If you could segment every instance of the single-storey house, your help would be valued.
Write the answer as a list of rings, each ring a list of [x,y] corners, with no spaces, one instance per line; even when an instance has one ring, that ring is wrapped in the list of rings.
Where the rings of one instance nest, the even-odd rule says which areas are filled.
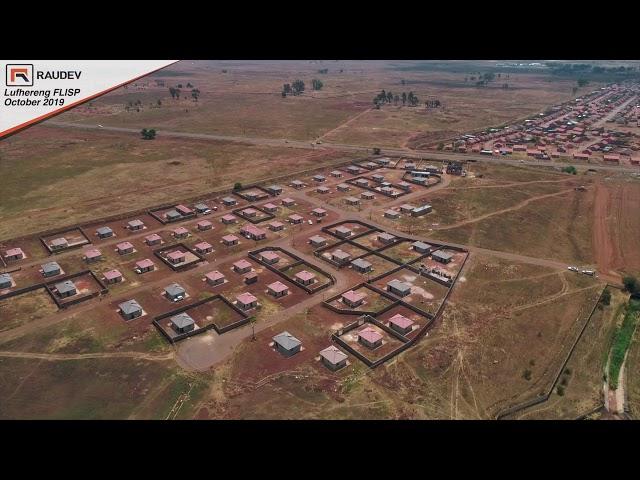
[[[172,327],[176,333],[180,334],[189,332],[194,330],[195,326],[195,321],[186,313],[184,312],[171,317],[170,322]]]
[[[237,204],[237,200],[233,197],[227,196],[222,199],[223,204],[226,206],[233,206]]]
[[[197,227],[199,231],[204,231],[209,230],[213,228],[213,224],[210,221],[206,220],[202,220],[197,223]]]
[[[413,250],[421,254],[424,254],[428,252],[428,251],[431,247],[432,246],[428,244],[420,241],[416,241],[411,244]]]
[[[10,274],[8,273],[2,273],[4,274],[0,274],[0,289],[5,289],[10,288],[13,284],[13,280]]]
[[[285,331],[273,337],[272,338],[276,350],[282,354],[287,357],[291,356],[297,353],[301,350],[301,341],[299,340],[288,332]]]
[[[351,254],[348,253],[341,250],[342,249],[337,249],[331,253],[331,259],[335,262],[339,264],[344,264],[351,260]]]
[[[330,172],[331,176],[338,178],[342,177],[342,172],[338,170],[335,170]]]
[[[170,222],[175,221],[176,221],[182,218],[182,216],[177,210],[173,209],[165,213],[165,219]]]
[[[434,252],[431,255],[432,259],[441,263],[447,264],[450,263],[453,258],[453,254],[446,251],[439,250]]]
[[[166,298],[172,301],[183,300],[186,296],[186,292],[183,287],[176,283],[174,283],[164,288]]]
[[[411,187],[411,186],[408,182],[402,181],[400,182],[399,182],[395,185],[400,189],[406,191],[410,191]]]
[[[305,270],[303,270],[295,274],[294,279],[299,283],[306,286],[313,284],[316,280],[315,274]]]
[[[221,217],[222,224],[232,224],[236,222],[236,218],[234,215],[228,214],[226,214]]]
[[[68,246],[68,241],[63,237],[53,239],[50,244],[50,249],[53,250],[58,250],[69,247]]]
[[[283,192],[283,188],[281,186],[277,185],[271,185],[267,187],[266,186],[266,190],[273,195],[279,195]]]
[[[155,265],[152,260],[148,259],[142,259],[144,260],[137,261],[135,265],[135,271],[138,273],[144,273],[149,272],[154,270],[155,266]]]
[[[416,217],[423,215],[432,211],[432,206],[430,205],[424,205],[419,207],[418,207],[411,211],[411,216]]]
[[[77,294],[77,290],[75,284],[71,280],[67,280],[62,282],[55,284],[55,288],[59,297],[66,298]]]
[[[222,241],[224,245],[229,246],[237,245],[239,243],[239,239],[237,236],[233,235],[227,235],[222,237]]]
[[[262,261],[269,264],[273,264],[277,263],[280,259],[280,256],[276,253],[272,251],[262,251],[260,255]]]
[[[266,238],[266,231],[251,224],[242,227],[241,234],[250,239],[255,240],[261,240]]]
[[[366,191],[361,193],[361,198],[367,200],[371,200],[375,199],[375,195],[371,192]]]
[[[317,247],[315,248],[321,247],[327,244],[327,240],[323,237],[319,235],[315,235],[309,238],[309,240],[312,246]]]
[[[202,254],[207,254],[213,252],[213,246],[204,240],[203,242],[196,243],[194,247],[197,253]]]
[[[185,262],[185,253],[179,250],[169,252],[166,257],[169,262],[175,265],[181,263]]]
[[[348,228],[343,226],[338,226],[334,231],[334,232],[338,237],[342,238],[346,238],[352,235],[352,230]]]
[[[162,238],[157,234],[152,234],[145,237],[145,241],[148,246],[152,246],[161,244],[162,240]]]
[[[382,345],[382,341],[383,337],[379,332],[371,327],[367,326],[358,332],[358,341],[369,348],[374,349]]]
[[[218,271],[213,271],[206,274],[205,273],[205,278],[207,282],[210,286],[214,286],[218,285],[223,284],[225,280],[225,275]]]
[[[187,238],[189,234],[188,230],[184,227],[179,227],[173,230],[173,236],[178,239],[185,238]]]
[[[268,203],[263,205],[263,209],[268,212],[270,213],[274,213],[277,212],[278,208],[278,206],[272,203]]]
[[[316,192],[321,194],[325,194],[330,192],[330,190],[328,187],[324,186],[319,186],[318,188],[317,186]]]
[[[104,226],[106,227],[102,227],[98,228],[96,232],[98,237],[102,239],[107,238],[113,236],[113,230],[109,227]]]
[[[256,216],[258,212],[256,209],[252,208],[246,208],[241,211],[241,214],[247,217],[251,218]]]
[[[388,244],[393,243],[396,239],[397,238],[393,235],[385,232],[382,233],[377,236],[378,240],[379,241],[384,244]]]
[[[361,169],[358,167],[353,165],[346,167],[347,172],[351,174],[357,174],[361,172]]]
[[[358,198],[351,196],[345,198],[345,203],[349,205],[357,205],[361,202],[360,201]]]
[[[97,249],[90,249],[86,251],[85,250],[85,254],[84,258],[87,263],[89,263],[100,260],[102,256],[101,252]]]
[[[126,320],[130,320],[142,316],[143,312],[142,308],[137,301],[132,299],[119,304],[120,313]]]
[[[343,352],[336,347],[332,345],[323,350],[319,352],[321,358],[324,365],[328,367],[330,370],[335,371],[346,366],[348,356]]]
[[[257,299],[253,294],[246,292],[241,294],[236,297],[236,303],[238,307],[244,310],[248,310],[257,307]]]
[[[140,230],[144,228],[144,224],[141,220],[137,219],[131,221],[129,221],[127,225],[128,229],[133,231]]]
[[[289,294],[289,287],[281,282],[277,281],[272,283],[267,286],[268,292],[272,295],[277,298],[285,296]]]
[[[198,214],[205,214],[211,211],[210,207],[206,204],[201,202],[194,205],[194,208]]]
[[[372,178],[375,182],[382,183],[384,180],[384,176],[379,174],[374,174],[372,177]]]
[[[295,200],[294,200],[291,198],[286,198],[282,200],[282,205],[286,207],[290,207],[295,205]]]
[[[326,177],[323,175],[318,174],[313,176],[313,180],[320,183],[326,181]]]
[[[410,204],[404,204],[400,206],[400,209],[401,213],[409,213],[413,211],[416,207]]]
[[[175,210],[179,212],[182,216],[186,216],[191,215],[195,212],[190,208],[184,205],[180,204],[175,206]]]
[[[397,211],[389,209],[384,212],[384,217],[386,218],[395,219],[399,218],[400,215]]]
[[[43,275],[45,277],[50,277],[60,275],[62,271],[61,268],[57,262],[49,262],[41,266]]]
[[[259,200],[268,196],[267,194],[261,191],[257,190],[249,190],[251,191],[244,192],[244,196],[251,202]]]
[[[363,304],[366,295],[360,292],[356,292],[351,290],[342,294],[341,298],[343,302],[347,305],[352,308],[356,308]]]
[[[122,282],[123,278],[121,272],[115,269],[108,271],[104,273],[104,279],[107,284],[111,284],[118,283]]]
[[[360,187],[368,187],[369,183],[368,180],[362,178],[355,180],[355,184]]]
[[[303,182],[299,180],[294,180],[290,183],[292,187],[297,189],[302,188],[305,186],[304,182]]]
[[[268,224],[270,230],[275,231],[280,231],[284,229],[284,224],[278,221],[275,221]]]
[[[395,279],[387,283],[387,291],[401,297],[408,296],[411,292],[411,285],[407,283],[401,281],[397,279]]]
[[[352,268],[357,271],[361,273],[366,273],[371,271],[372,269],[372,264],[369,262],[361,258],[354,260],[351,263]]]
[[[235,272],[241,274],[249,272],[252,268],[252,267],[251,263],[244,259],[241,259],[233,264],[233,268]]]
[[[314,208],[316,209],[312,210],[312,214],[318,217],[323,217],[327,215],[327,211],[325,209],[321,208]]]
[[[414,322],[410,319],[400,314],[397,314],[389,319],[389,324],[391,328],[400,333],[404,335],[411,332]]]
[[[134,249],[133,245],[129,242],[121,242],[116,245],[117,252],[121,255],[133,253]]]
[[[300,224],[303,222],[304,218],[301,216],[297,214],[293,214],[288,216],[289,221],[293,224]]]
[[[346,192],[350,190],[350,186],[349,185],[345,183],[341,183],[336,186],[336,189],[341,192]]]
[[[256,283],[258,280],[258,276],[256,272],[252,271],[250,271],[244,275],[244,283],[248,285],[249,284]]]
[[[19,260],[25,257],[24,253],[21,248],[11,248],[6,251],[4,257],[6,261],[12,261]]]

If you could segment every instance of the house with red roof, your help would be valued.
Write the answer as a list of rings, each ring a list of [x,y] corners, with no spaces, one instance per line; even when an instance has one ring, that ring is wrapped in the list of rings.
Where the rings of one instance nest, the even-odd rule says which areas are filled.
[[[234,235],[226,235],[221,238],[223,244],[227,246],[231,246],[238,245],[239,241],[238,237]]]
[[[356,308],[362,305],[366,296],[366,295],[360,292],[356,292],[352,290],[343,293],[341,297],[343,302],[347,305],[352,308]]]
[[[312,273],[308,271],[304,270],[302,270],[294,275],[294,279],[299,283],[306,286],[313,284],[316,280],[316,276]]]
[[[215,286],[218,285],[223,284],[225,280],[225,275],[218,271],[213,271],[206,274],[205,275],[206,282],[211,286]]]
[[[143,273],[153,271],[155,267],[154,262],[149,259],[144,259],[135,263],[135,271],[138,273]]]
[[[412,320],[400,314],[397,314],[389,319],[389,326],[396,331],[404,335],[411,332],[414,324]]]
[[[185,261],[185,253],[179,250],[176,250],[171,252],[167,254],[167,258],[169,262],[175,265],[181,263]]]
[[[101,252],[97,249],[90,249],[86,251],[85,252],[84,260],[88,263],[94,262],[99,260],[103,257],[102,256]]]
[[[261,240],[266,238],[266,231],[251,224],[242,227],[241,234],[250,239],[255,240]]]
[[[265,251],[260,253],[261,259],[263,261],[266,263],[270,264],[274,264],[278,262],[280,260],[280,256],[276,253],[272,251]]]
[[[197,221],[197,226],[198,230],[203,231],[209,230],[213,228],[213,224],[210,221],[206,220],[202,220],[198,222]]]
[[[105,283],[110,284],[118,283],[122,281],[123,279],[122,275],[118,270],[114,269],[104,273],[104,277]]]
[[[202,254],[207,254],[213,252],[213,246],[204,240],[203,242],[196,243],[194,247],[197,253]]]
[[[179,227],[175,229],[174,228],[173,233],[174,237],[179,239],[188,237],[188,230],[184,227]]]
[[[129,254],[134,252],[134,248],[132,244],[129,242],[120,242],[122,243],[118,243],[116,247],[117,251],[120,255]]]
[[[232,224],[236,222],[236,218],[234,215],[228,214],[226,214],[221,217],[222,224]]]
[[[15,248],[11,248],[5,251],[4,259],[7,261],[14,261],[22,259],[26,256],[25,255],[22,249],[17,247]]]
[[[252,267],[251,263],[244,259],[241,259],[233,264],[233,268],[237,273],[241,274],[249,272],[252,268]]]
[[[157,234],[152,234],[145,237],[145,241],[148,246],[159,245],[162,241],[161,237]]]

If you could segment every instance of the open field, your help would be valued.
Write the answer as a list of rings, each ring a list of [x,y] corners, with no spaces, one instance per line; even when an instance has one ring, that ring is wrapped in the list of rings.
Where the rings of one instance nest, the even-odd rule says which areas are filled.
[[[3,200],[0,204],[0,239],[4,239],[110,215],[164,203],[170,198],[178,200],[226,187],[230,188],[237,181],[247,182],[332,163],[349,156],[328,152],[312,152],[280,147],[250,147],[232,143],[161,138],[146,142],[136,136],[113,133],[48,128],[36,126],[16,136],[3,140],[0,144],[0,176],[3,180]],[[278,164],[278,170],[274,172],[273,164]]]

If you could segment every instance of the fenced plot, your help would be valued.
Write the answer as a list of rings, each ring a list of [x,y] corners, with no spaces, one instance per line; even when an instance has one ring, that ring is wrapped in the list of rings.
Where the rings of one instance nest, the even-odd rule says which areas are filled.
[[[78,248],[91,243],[90,239],[80,227],[78,227],[52,233],[45,236],[39,237],[46,250],[51,254]]]

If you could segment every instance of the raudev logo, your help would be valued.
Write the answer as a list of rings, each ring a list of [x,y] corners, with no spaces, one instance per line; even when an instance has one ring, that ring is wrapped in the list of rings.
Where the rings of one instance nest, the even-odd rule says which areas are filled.
[[[33,86],[34,73],[33,70],[33,64],[6,64],[6,86],[14,87],[15,86]]]

